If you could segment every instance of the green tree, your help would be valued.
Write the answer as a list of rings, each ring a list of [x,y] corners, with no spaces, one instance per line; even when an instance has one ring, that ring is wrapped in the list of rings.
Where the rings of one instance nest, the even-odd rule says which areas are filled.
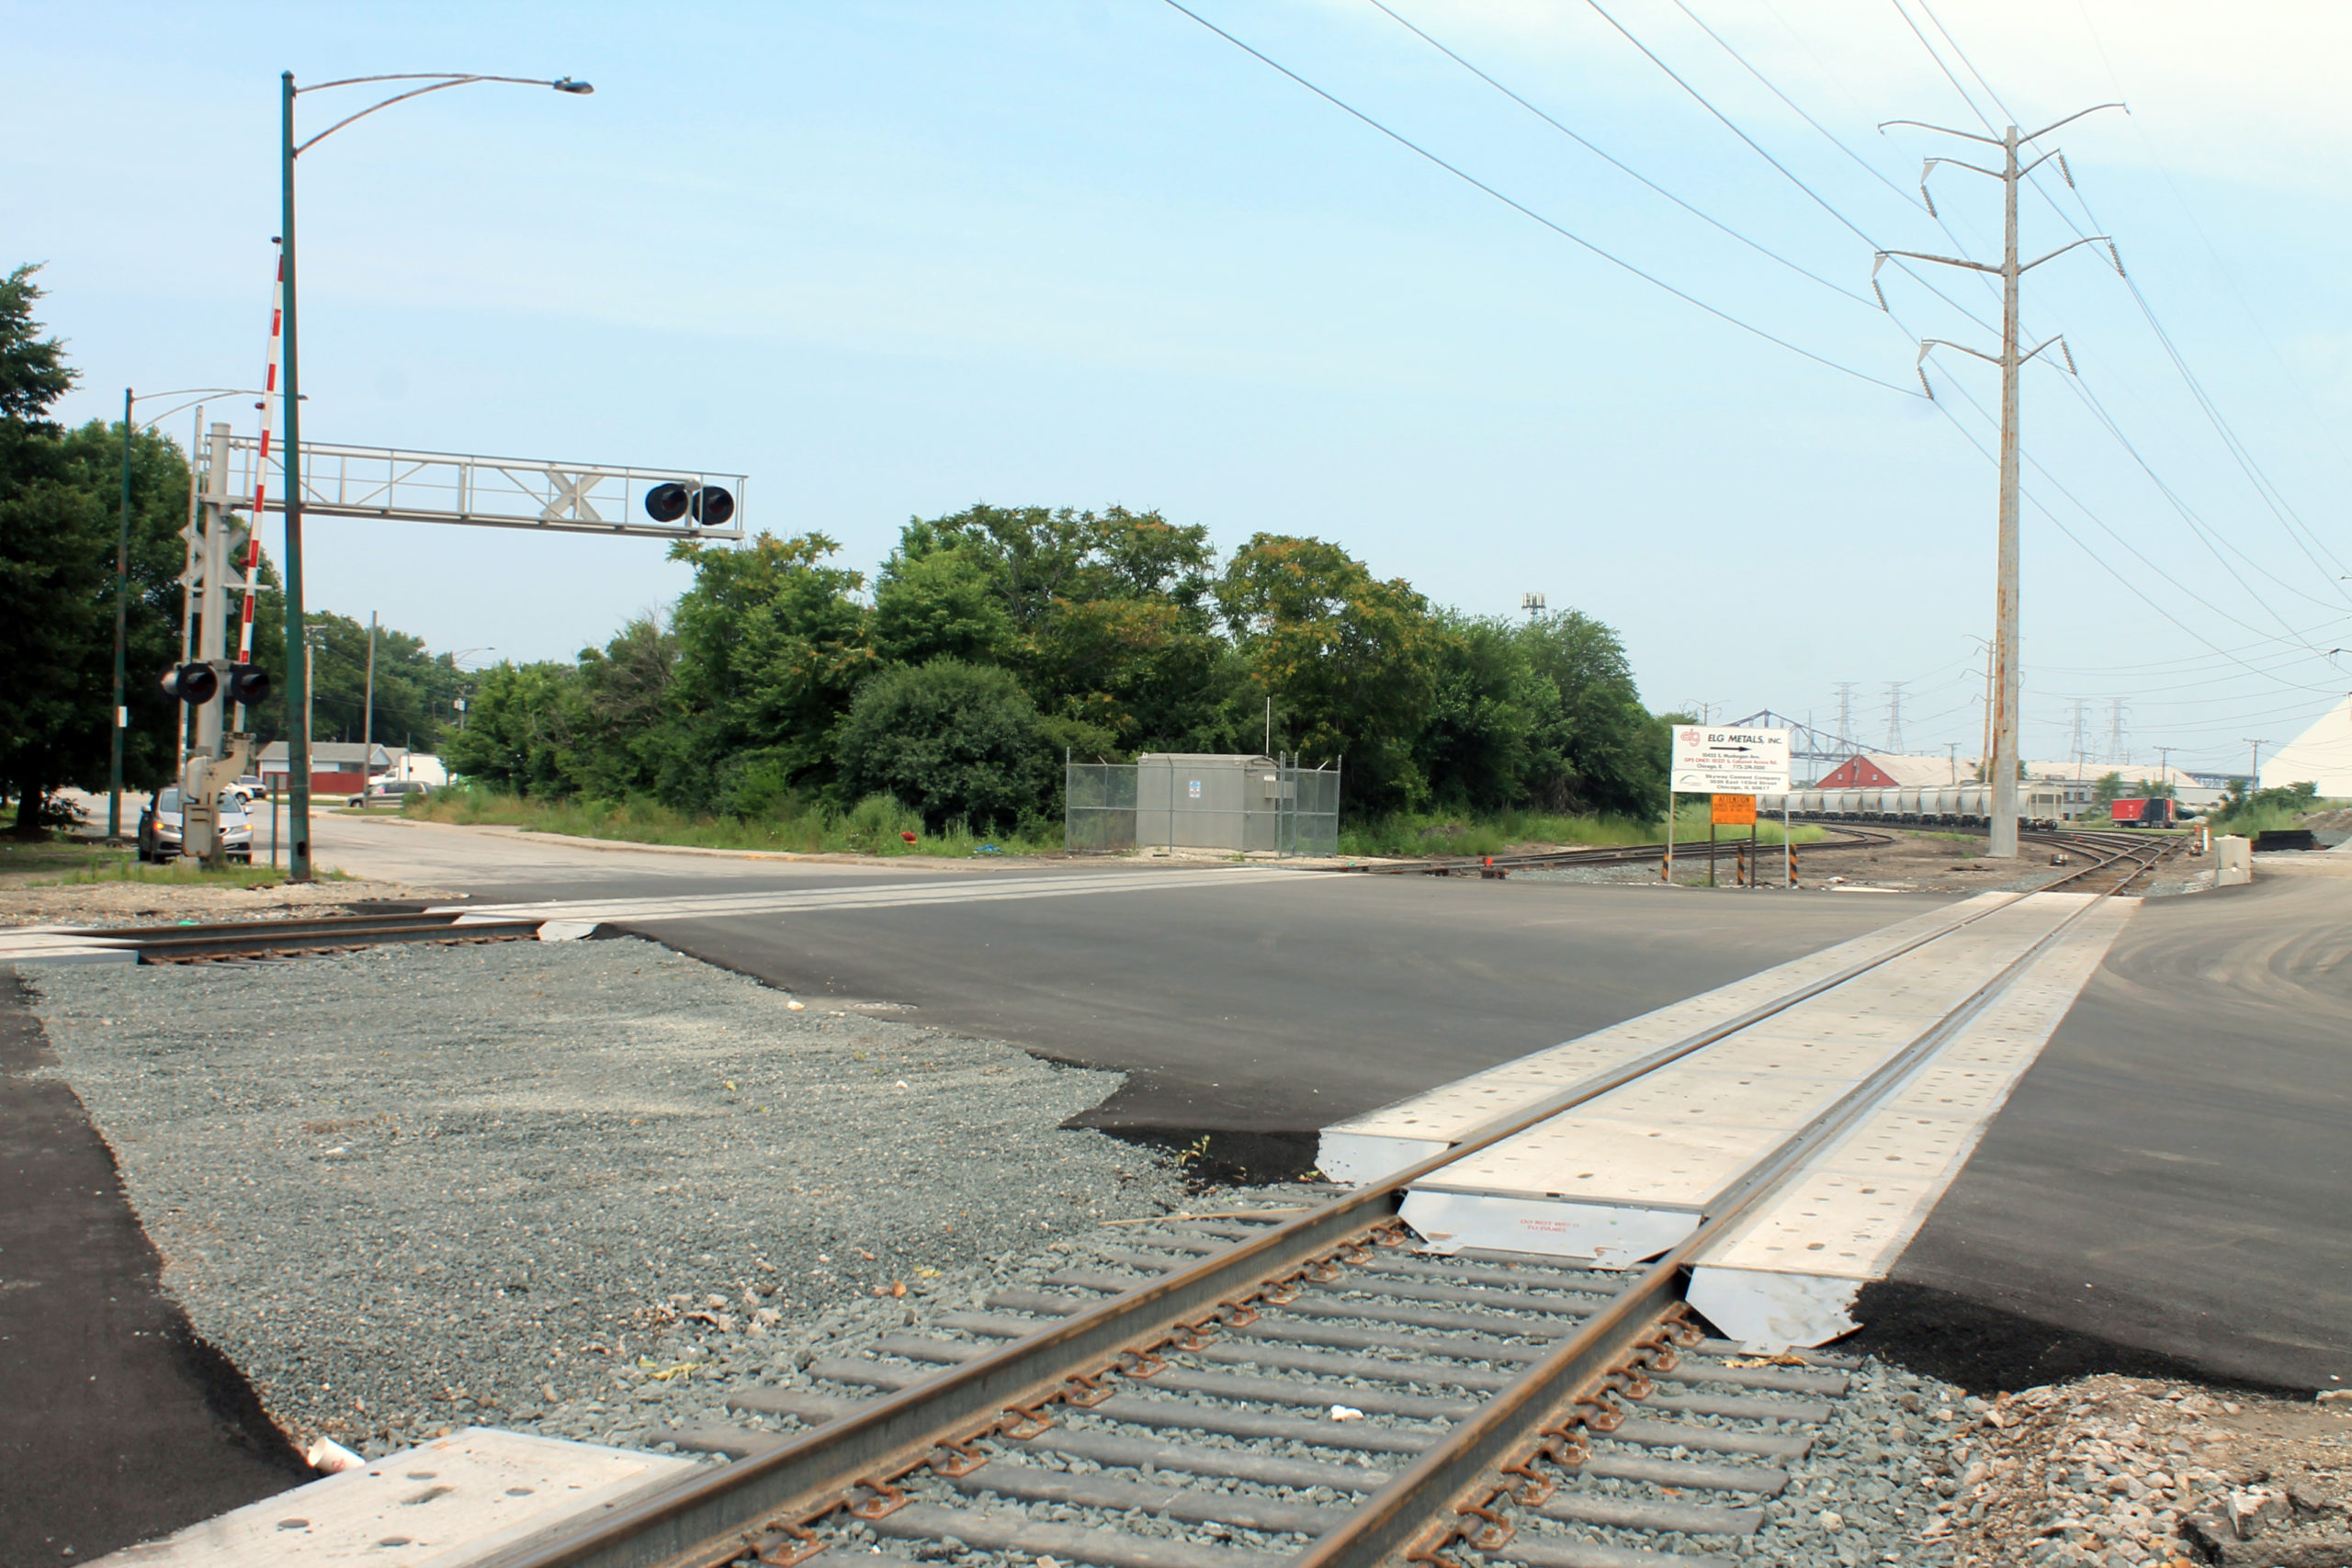
[[[940,519],[910,521],[877,582],[874,645],[885,659],[912,663],[940,654],[1012,668],[1037,704],[1049,737],[1076,750],[1110,753],[1148,749],[1199,749],[1230,730],[1223,701],[1233,686],[1209,596],[1215,558],[1204,527],[1171,525],[1155,512],[998,507],[982,504]]]
[[[766,810],[785,793],[831,781],[829,738],[862,679],[878,665],[865,637],[867,612],[851,596],[863,583],[863,574],[822,564],[840,548],[836,541],[814,533],[783,541],[764,533],[739,549],[681,542],[672,557],[692,563],[696,577],[673,611],[677,739],[665,754],[658,793],[674,807],[741,814]]]
[[[886,792],[922,815],[933,831],[959,818],[978,832],[1013,827],[1023,812],[1042,814],[1055,762],[1040,735],[1035,707],[1011,671],[942,657],[918,666],[893,666],[862,685],[839,729],[837,743],[842,785],[851,795]]]
[[[1383,811],[1413,807],[1427,795],[1427,782],[1415,764],[1414,747],[1436,701],[1442,632],[1423,597],[1402,580],[1380,581],[1338,547],[1317,539],[1259,534],[1233,557],[1215,591],[1219,608],[1245,661],[1251,686],[1275,700],[1290,746],[1313,761],[1346,758],[1350,796],[1360,810]]]
[[[1521,628],[1520,637],[1534,672],[1555,689],[1557,702],[1541,716],[1530,743],[1531,768],[1524,784],[1525,798],[1551,811],[1606,811],[1641,818],[1663,809],[1672,726],[1653,717],[1642,704],[1622,641],[1612,628],[1576,610],[1566,610],[1533,618]]]
[[[578,733],[574,767],[578,788],[593,797],[614,800],[654,793],[673,762],[677,736],[675,699],[678,639],[664,624],[650,615],[632,619],[602,650],[587,649],[580,655],[578,669]]]
[[[1526,779],[1538,766],[1533,737],[1560,703],[1556,688],[1535,672],[1519,627],[1510,621],[1446,612],[1438,616],[1442,634],[1437,645],[1438,669],[1435,697],[1416,750],[1430,799],[1438,805],[1491,811],[1523,803]]]
[[[31,280],[35,268],[22,265],[0,281],[0,666],[10,672],[0,696],[0,791],[16,798],[17,831],[35,832],[51,817],[51,797],[63,785],[105,789],[110,773],[116,572],[124,446],[123,426],[95,422],[66,432],[44,416],[75,378],[58,339],[43,336],[32,311],[42,292]],[[139,432],[130,439],[130,592],[126,607],[125,779],[134,788],[157,783],[171,772],[175,717],[155,680],[176,652],[187,464],[178,448],[164,437]]]
[[[555,660],[519,665],[503,662],[477,675],[468,700],[464,725],[449,733],[440,753],[450,771],[468,779],[528,796],[563,797],[577,790],[575,743],[581,718],[578,667]]]

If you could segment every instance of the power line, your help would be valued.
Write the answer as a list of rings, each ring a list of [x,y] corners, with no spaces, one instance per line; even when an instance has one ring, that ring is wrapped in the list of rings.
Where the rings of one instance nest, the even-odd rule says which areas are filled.
[[[2323,574],[2339,581],[2339,593],[2352,599],[2352,592],[2342,588],[2336,574],[2329,573],[2311,548],[2312,543],[2327,553],[2340,574],[2344,565],[2286,501],[2282,493],[2240,439],[2182,355],[2168,331],[2158,318],[2152,304],[2119,262],[2119,272],[2150,327],[2234,461],[2291,540]],[[1988,81],[1975,66],[1926,0],[1917,1],[1959,59],[2005,117],[2015,118]],[[2085,231],[2038,180],[2030,182],[2052,209],[2080,237]],[[2086,197],[2066,170],[2067,184],[2095,226],[2102,228]],[[1921,43],[1935,54],[1922,33]],[[1972,111],[1985,118],[1971,103]],[[1892,0],[1901,11],[1901,0]],[[1989,130],[1992,122],[1985,120]]]
[[[1323,88],[1196,13],[1176,0],[1164,0],[1165,4],[1315,95],[1453,176],[1610,264],[1745,332],[1839,373],[1909,398],[1918,396],[1908,389],[1832,360],[1748,322],[1683,290],[1598,245],[1454,164]]]
[[[1792,99],[1685,4],[1683,0],[1673,0],[1686,17],[1787,107],[1860,167],[1910,206],[1924,210],[1924,204],[1857,152]]]
[[[1494,77],[1380,0],[1367,2],[1425,43],[1557,131],[1656,193],[1724,233],[1792,271],[1848,299],[1876,310],[1874,299],[1825,277],[1716,219],[1611,154]]]
[[[2324,689],[2282,680],[2274,673],[2247,664],[2176,616],[2120,573],[2102,554],[2090,548],[2055,513],[2030,491],[2023,494],[2042,515],[2090,559],[2111,576],[2131,593],[2176,627],[2213,652],[2238,663],[2251,673],[2263,676],[2290,689],[2318,693]],[[1989,462],[1996,460],[1977,437],[1962,425],[1939,399],[1934,400],[1937,407],[1970,444]],[[2084,511],[2112,536],[2120,538],[2085,506]]]

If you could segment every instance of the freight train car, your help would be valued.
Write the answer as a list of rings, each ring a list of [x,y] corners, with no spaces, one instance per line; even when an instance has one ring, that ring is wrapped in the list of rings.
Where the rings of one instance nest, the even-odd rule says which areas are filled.
[[[2169,828],[2177,822],[2177,802],[2170,797],[2117,799],[2111,803],[2110,816],[2113,825],[2120,828]]]
[[[1769,818],[1781,817],[1784,802],[1791,818],[1869,822],[1894,825],[1984,827],[1989,822],[1993,790],[1985,784],[1960,784],[1936,787],[1805,790],[1758,796],[1758,814]],[[2020,781],[2017,798],[2020,828],[2055,829],[2064,816],[2064,790],[2059,784]]]

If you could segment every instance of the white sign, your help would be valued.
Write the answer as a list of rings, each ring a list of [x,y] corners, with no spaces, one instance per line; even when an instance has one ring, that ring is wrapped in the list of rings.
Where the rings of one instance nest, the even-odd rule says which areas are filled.
[[[1788,791],[1791,781],[1790,730],[1783,728],[1726,729],[1683,724],[1673,729],[1669,787],[1679,793],[1771,794]]]
[[[1202,782],[1197,779],[1188,780],[1188,797],[1193,799],[1199,799],[1202,795]]]

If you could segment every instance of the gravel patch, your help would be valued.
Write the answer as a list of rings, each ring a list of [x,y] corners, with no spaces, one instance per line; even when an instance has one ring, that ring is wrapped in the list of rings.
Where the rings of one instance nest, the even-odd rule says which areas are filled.
[[[812,1006],[644,941],[387,948],[335,959],[216,966],[82,967],[31,975],[60,1066],[115,1151],[130,1197],[164,1259],[163,1281],[201,1333],[243,1370],[273,1416],[298,1437],[325,1433],[372,1454],[464,1424],[497,1425],[621,1443],[716,1406],[714,1389],[797,1365],[815,1344],[902,1325],[924,1303],[968,1304],[1012,1276],[1006,1263],[1110,1218],[1159,1213],[1184,1202],[1180,1175],[1148,1152],[1058,1122],[1112,1094],[1121,1075],[1050,1066],[1012,1046]]]

